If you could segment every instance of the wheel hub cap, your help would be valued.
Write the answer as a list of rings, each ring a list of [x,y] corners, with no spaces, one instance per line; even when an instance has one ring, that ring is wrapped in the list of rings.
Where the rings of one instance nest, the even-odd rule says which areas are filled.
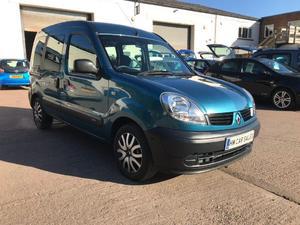
[[[291,96],[285,91],[281,91],[277,92],[274,96],[274,104],[279,108],[283,108],[281,109],[288,108],[290,106],[291,102]]]
[[[120,136],[120,137],[118,141],[118,147],[117,151],[119,154],[118,160],[120,161],[122,167],[128,171],[130,173],[134,173],[138,172],[142,165],[142,150],[139,142],[135,136],[133,134],[129,133],[125,133]]]

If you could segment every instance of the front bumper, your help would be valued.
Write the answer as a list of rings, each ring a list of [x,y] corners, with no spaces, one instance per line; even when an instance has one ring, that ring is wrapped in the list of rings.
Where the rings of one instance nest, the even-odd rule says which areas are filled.
[[[191,132],[181,131],[164,128],[155,128],[147,131],[146,134],[152,153],[153,159],[156,166],[163,171],[168,171],[176,173],[196,173],[211,170],[228,164],[236,160],[249,153],[252,148],[252,143],[227,151],[224,150],[225,146],[225,138],[241,134],[253,130],[255,131],[255,137],[259,134],[260,126],[258,120],[255,120],[247,125],[237,129],[223,131],[205,132]]]

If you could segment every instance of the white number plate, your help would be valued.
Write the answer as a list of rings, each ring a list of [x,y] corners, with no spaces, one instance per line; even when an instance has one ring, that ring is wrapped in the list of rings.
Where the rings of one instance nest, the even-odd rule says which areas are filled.
[[[255,132],[253,129],[252,131],[242,134],[239,135],[226,138],[225,145],[225,150],[228,150],[236,148],[252,142],[254,140],[254,136]]]

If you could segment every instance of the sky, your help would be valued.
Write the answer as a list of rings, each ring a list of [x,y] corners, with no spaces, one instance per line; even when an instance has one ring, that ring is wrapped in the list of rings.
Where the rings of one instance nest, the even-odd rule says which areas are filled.
[[[277,14],[294,11],[300,11],[300,0],[180,0],[182,1],[199,4],[206,6],[228,11],[259,18],[266,16]]]

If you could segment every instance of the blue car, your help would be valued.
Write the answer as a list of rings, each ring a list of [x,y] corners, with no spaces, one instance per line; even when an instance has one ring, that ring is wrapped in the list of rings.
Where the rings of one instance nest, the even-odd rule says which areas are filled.
[[[16,87],[21,86],[26,86],[30,85],[30,81],[29,66],[28,62],[26,60],[10,59],[4,59],[0,60],[0,88],[4,86],[12,86]]]
[[[171,46],[158,35],[130,27],[111,24],[77,21],[59,23],[46,28],[37,34],[31,58],[31,85],[29,91],[29,99],[33,112],[33,119],[38,129],[50,129],[54,118],[73,126],[111,144],[115,160],[121,173],[128,178],[134,180],[145,180],[151,177],[158,171],[164,171],[178,173],[196,173],[211,170],[228,164],[250,153],[254,139],[259,134],[259,122],[256,116],[254,100],[247,91],[233,84],[214,78],[199,75],[187,65]],[[43,64],[43,70],[38,69]]]

